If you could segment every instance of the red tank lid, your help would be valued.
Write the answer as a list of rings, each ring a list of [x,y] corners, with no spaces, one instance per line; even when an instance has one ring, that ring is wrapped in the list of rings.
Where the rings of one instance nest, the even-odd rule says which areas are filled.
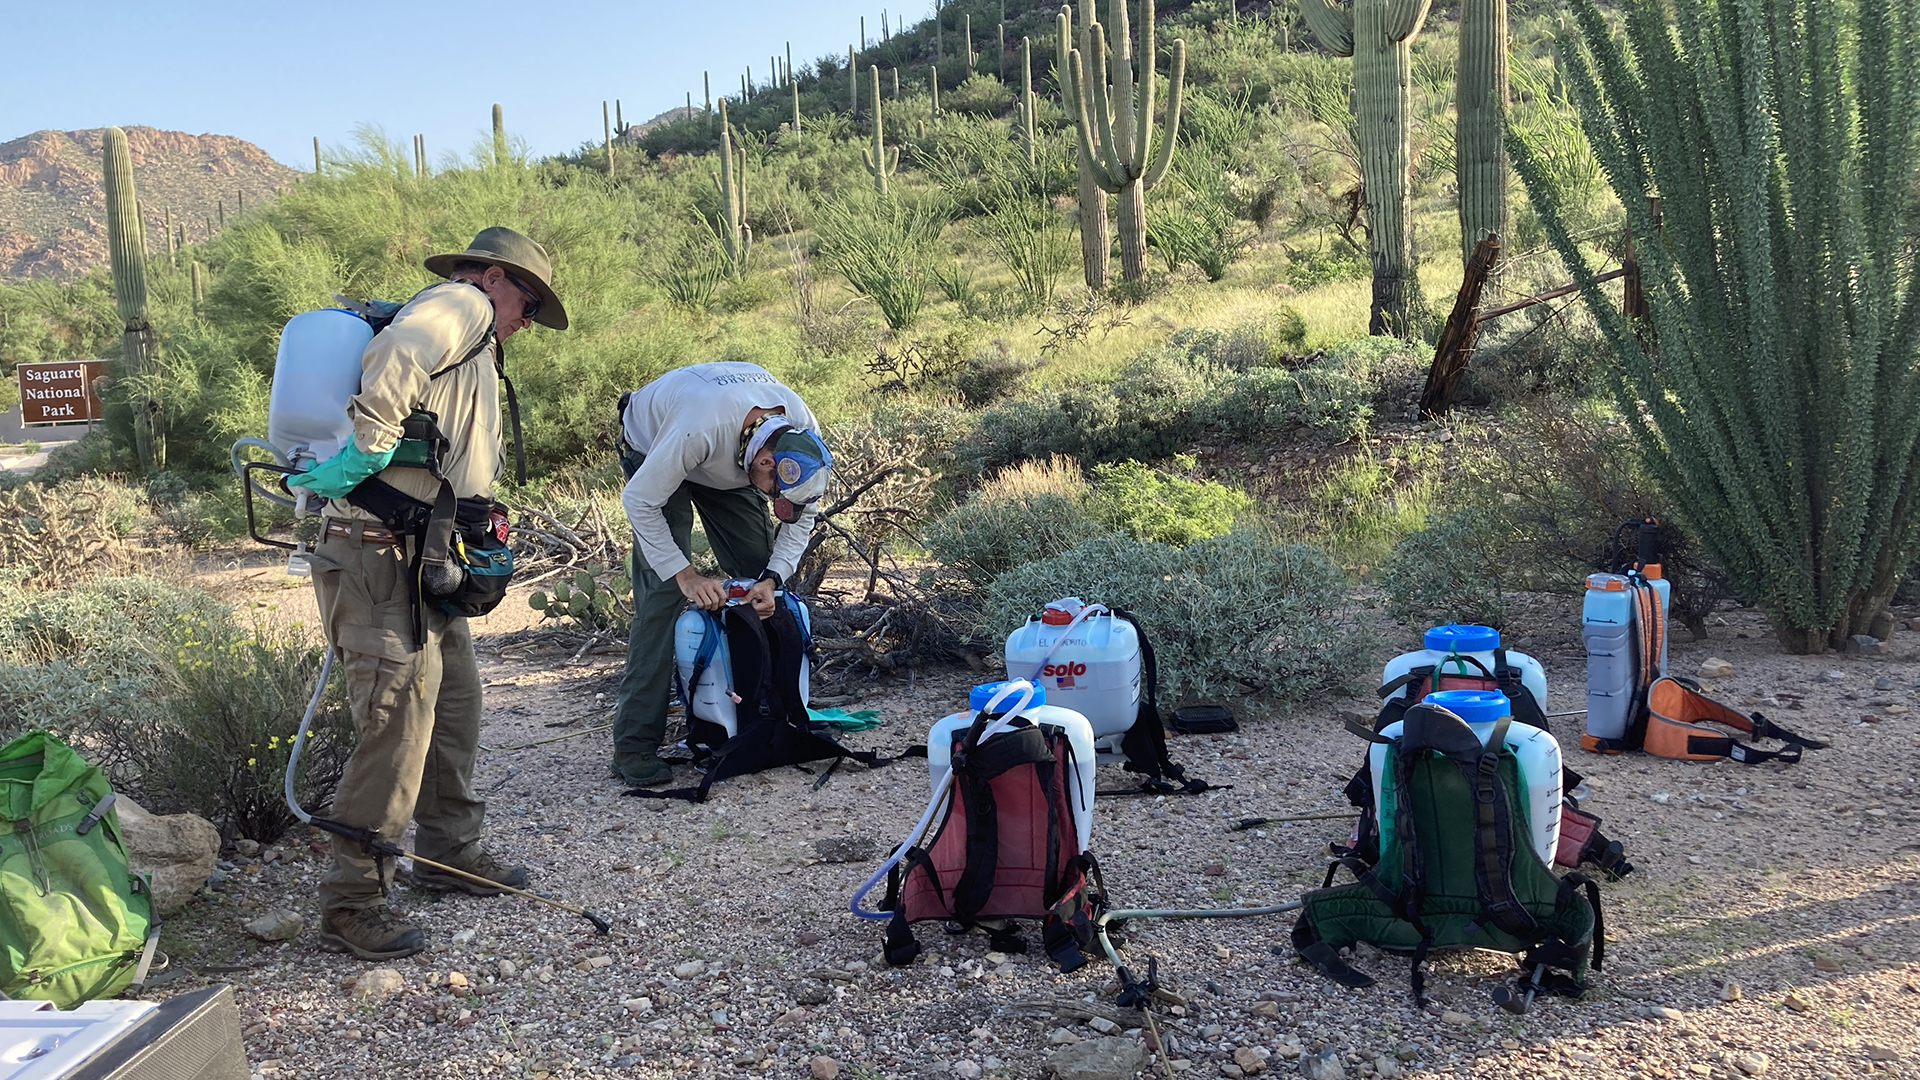
[[[1041,620],[1044,625],[1055,626],[1062,626],[1070,624],[1073,620],[1073,614],[1063,609],[1052,607],[1046,607],[1041,614]]]

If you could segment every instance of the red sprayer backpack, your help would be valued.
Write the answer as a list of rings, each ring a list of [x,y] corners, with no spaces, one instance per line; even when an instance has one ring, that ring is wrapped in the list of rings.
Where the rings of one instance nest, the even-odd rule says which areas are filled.
[[[1105,888],[1092,853],[1080,849],[1068,792],[1077,775],[1070,741],[1061,729],[1017,717],[1006,729],[980,743],[980,736],[1004,714],[983,710],[953,742],[951,798],[927,848],[910,848],[889,874],[885,907],[893,912],[886,939],[885,957],[894,966],[908,965],[921,951],[910,924],[938,919],[969,928],[999,920],[1032,919],[1041,921],[1044,949],[1064,973],[1085,964],[1083,949],[1091,943],[1095,915],[1105,907]],[[1024,954],[1026,945],[1011,928],[986,927],[995,950]]]

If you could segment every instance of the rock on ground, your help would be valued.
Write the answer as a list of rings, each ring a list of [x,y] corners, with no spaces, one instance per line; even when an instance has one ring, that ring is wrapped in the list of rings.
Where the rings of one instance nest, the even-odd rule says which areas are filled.
[[[218,830],[207,820],[189,813],[154,816],[125,795],[117,795],[115,808],[133,871],[150,874],[154,905],[161,916],[171,915],[184,908],[214,870],[221,841]]]
[[[267,913],[244,924],[246,932],[262,941],[273,942],[289,941],[298,937],[304,928],[304,917],[297,912],[282,908]]]
[[[1301,1074],[1312,1080],[1344,1080],[1345,1072],[1339,1055],[1332,1047],[1302,1058],[1300,1064]]]
[[[1139,1070],[1146,1066],[1148,1056],[1144,1044],[1138,1040],[1121,1037],[1102,1037],[1071,1044],[1051,1053],[1046,1060],[1047,1071],[1058,1080],[1131,1080]]]
[[[359,998],[384,998],[396,993],[404,986],[404,977],[397,970],[390,968],[372,968],[361,974],[352,985],[352,995]]]
[[[831,1057],[823,1055],[813,1056],[810,1062],[810,1075],[813,1080],[837,1080],[840,1070],[837,1061]]]

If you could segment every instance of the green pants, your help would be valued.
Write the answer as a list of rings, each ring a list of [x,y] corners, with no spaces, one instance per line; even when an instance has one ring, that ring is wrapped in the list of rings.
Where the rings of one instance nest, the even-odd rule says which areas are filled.
[[[687,603],[676,581],[662,579],[647,565],[636,544],[630,556],[634,608],[626,665],[613,724],[614,750],[620,754],[654,754],[664,739],[668,707],[674,680],[674,624]],[[771,556],[775,528],[766,494],[753,487],[721,490],[685,481],[663,509],[677,548],[691,559],[693,516],[696,508],[718,563],[728,577],[752,579],[764,571]],[[645,457],[622,444],[622,467],[630,479]]]
[[[471,786],[482,712],[481,683],[467,619],[429,610],[424,615],[425,644],[415,650],[405,547],[327,535],[316,549],[315,589],[322,621],[346,682],[357,741],[332,801],[332,818],[346,824],[376,829],[384,840],[399,841],[411,818],[417,825],[414,849],[425,858],[455,865],[466,863],[479,842],[485,806]],[[334,866],[319,884],[322,911],[380,906],[385,900],[374,861],[354,843],[338,838],[333,841]]]

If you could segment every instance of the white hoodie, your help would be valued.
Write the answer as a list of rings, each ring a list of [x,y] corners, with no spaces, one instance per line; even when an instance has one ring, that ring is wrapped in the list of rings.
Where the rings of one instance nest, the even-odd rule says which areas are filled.
[[[668,372],[631,395],[621,420],[626,443],[646,456],[644,463],[623,489],[622,503],[645,561],[664,582],[690,564],[675,544],[663,512],[666,504],[685,481],[724,491],[751,486],[748,472],[739,463],[742,429],[750,411],[756,407],[781,411],[796,429],[814,430],[816,420],[800,397],[761,366],[746,362],[726,361],[693,365]],[[795,524],[779,524],[768,567],[785,579],[792,575],[806,546],[816,514],[809,508]]]

